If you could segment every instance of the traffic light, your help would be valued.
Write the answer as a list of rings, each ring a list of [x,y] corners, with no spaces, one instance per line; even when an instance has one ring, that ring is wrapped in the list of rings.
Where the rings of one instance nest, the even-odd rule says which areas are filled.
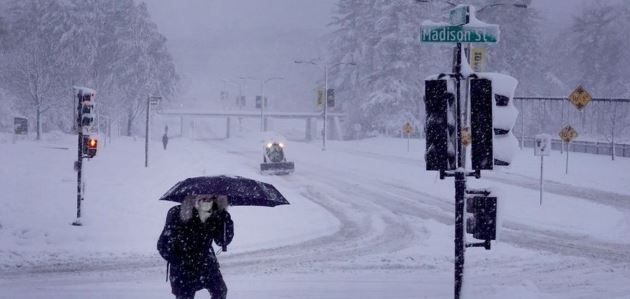
[[[87,127],[91,126],[94,120],[94,116],[93,113],[94,107],[92,102],[82,102],[81,121],[81,126]]]
[[[317,97],[316,104],[318,107],[322,107],[324,104],[324,93],[323,89],[319,88],[317,90]]]
[[[448,92],[448,80],[425,80],[425,108],[426,116],[425,125],[426,147],[425,156],[426,170],[454,170],[456,167],[456,141],[457,143],[456,128],[455,97],[453,93]]]
[[[335,90],[333,89],[328,89],[327,92],[327,104],[328,108],[334,108],[335,106]]]
[[[97,139],[88,135],[84,135],[83,137],[82,154],[87,158],[92,158],[96,155],[98,143]]]
[[[83,127],[87,127],[91,126],[94,120],[94,101],[95,93],[89,91],[81,89],[78,93],[78,97],[80,102],[79,121],[79,125]]]
[[[493,147],[493,118],[492,87],[492,81],[485,79],[474,79],[470,81],[471,99],[471,110],[470,114],[471,132],[471,155],[472,169],[477,170],[489,170],[493,169],[494,162]]]
[[[256,96],[256,108],[260,109],[262,104],[262,96]],[[268,104],[268,98],[266,97],[265,96],[264,101],[265,108],[267,108]]]
[[[240,107],[245,107],[246,105],[246,100],[245,96],[237,96],[236,99],[236,105]]]
[[[473,170],[492,170],[494,165],[501,166],[507,166],[511,164],[518,142],[512,131],[519,111],[513,106],[513,97],[518,81],[511,76],[494,73],[479,73],[480,78],[471,80],[470,90],[471,96],[471,126],[472,148],[471,157]]]
[[[472,234],[475,239],[487,241],[496,240],[497,224],[497,196],[490,196],[490,193],[485,193],[488,195],[482,194],[476,194],[466,198],[466,212],[471,214],[466,220],[466,229],[467,233]],[[490,249],[487,246],[486,249]]]

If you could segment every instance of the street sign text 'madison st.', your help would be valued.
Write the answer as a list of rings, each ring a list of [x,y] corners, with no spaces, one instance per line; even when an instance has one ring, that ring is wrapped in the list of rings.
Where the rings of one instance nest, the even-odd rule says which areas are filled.
[[[499,30],[497,25],[490,25],[481,27],[477,27],[465,25],[454,26],[448,25],[428,24],[424,24],[421,29],[421,42],[432,42],[437,43],[441,42],[446,43],[496,43],[499,39]]]

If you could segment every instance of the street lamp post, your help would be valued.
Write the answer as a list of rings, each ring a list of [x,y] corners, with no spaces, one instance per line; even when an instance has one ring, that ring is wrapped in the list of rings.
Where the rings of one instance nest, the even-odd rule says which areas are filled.
[[[145,135],[145,168],[148,167],[148,162],[149,142],[149,131],[150,113],[151,105],[157,105],[162,98],[158,96],[148,96],[147,99],[146,114]]]
[[[353,62],[342,62],[334,64],[330,66],[326,63],[319,63],[314,60],[307,61],[301,60],[295,60],[294,63],[299,64],[311,64],[323,68],[324,74],[324,80],[325,84],[324,97],[323,122],[322,147],[322,151],[326,151],[327,121],[328,97],[328,70],[331,68],[342,65],[349,65],[354,66],[357,64]]]
[[[254,77],[238,77],[241,79],[257,80],[260,81],[261,87],[261,103],[260,107],[261,123],[261,132],[264,132],[266,129],[264,118],[264,108],[266,101],[265,102],[264,88],[267,83],[274,80],[282,80],[285,78],[283,77],[272,77],[264,79],[258,79]]]

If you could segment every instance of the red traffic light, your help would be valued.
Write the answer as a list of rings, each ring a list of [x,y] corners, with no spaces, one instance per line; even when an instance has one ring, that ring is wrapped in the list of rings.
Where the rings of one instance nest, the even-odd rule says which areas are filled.
[[[86,136],[84,136],[83,141],[83,145],[82,152],[85,158],[93,158],[95,155],[97,151],[97,147],[98,143],[97,139],[92,137]]]
[[[97,139],[93,138],[88,138],[87,141],[87,147],[90,149],[96,149],[97,147]]]

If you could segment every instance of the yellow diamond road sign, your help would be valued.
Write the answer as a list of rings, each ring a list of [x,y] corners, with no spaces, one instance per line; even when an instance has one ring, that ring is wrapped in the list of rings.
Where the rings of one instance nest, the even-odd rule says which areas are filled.
[[[579,86],[570,94],[569,99],[573,105],[574,104],[577,108],[578,110],[582,110],[592,99],[591,95],[581,86]]]
[[[567,126],[562,129],[561,130],[559,134],[560,137],[563,141],[568,143],[569,142],[578,136],[577,131],[573,128],[571,126]]]
[[[403,127],[403,132],[407,135],[411,134],[413,130],[413,125],[412,127],[411,123],[407,122]]]

